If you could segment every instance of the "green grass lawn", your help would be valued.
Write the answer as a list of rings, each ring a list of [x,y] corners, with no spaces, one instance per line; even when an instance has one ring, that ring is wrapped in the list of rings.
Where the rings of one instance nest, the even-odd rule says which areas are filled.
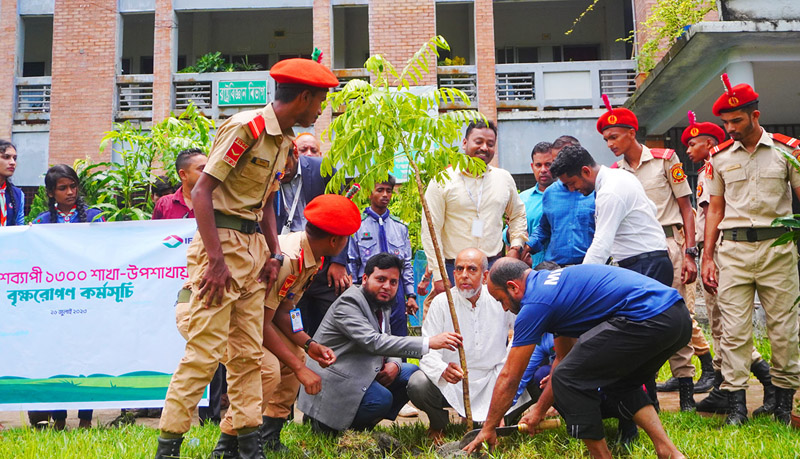
[[[663,413],[661,417],[670,436],[688,458],[800,458],[800,433],[766,419],[753,420],[747,426],[736,428],[722,427],[722,417],[705,418],[691,413]],[[0,458],[38,459],[43,458],[152,458],[155,451],[157,430],[141,426],[127,426],[119,429],[98,428],[60,432],[50,430],[38,431],[28,428],[13,429],[0,432]],[[563,427],[534,437],[520,436],[504,439],[492,456],[500,458],[583,458],[586,451],[582,443],[569,437]],[[315,435],[307,425],[291,424],[284,429],[283,440],[291,450],[290,454],[272,457],[349,458],[374,457],[369,449],[350,439],[351,448],[339,447],[339,439]],[[425,436],[425,425],[418,424],[378,429],[399,439],[402,446],[392,457],[438,457]],[[208,457],[219,435],[217,426],[193,427],[185,438],[181,457],[199,459]],[[642,458],[654,457],[652,445],[643,433],[630,449],[622,449],[611,442],[612,450],[617,457]],[[455,427],[449,431],[448,441],[457,441],[465,430]],[[607,436],[612,439],[616,433],[616,421],[609,421],[606,425]]]

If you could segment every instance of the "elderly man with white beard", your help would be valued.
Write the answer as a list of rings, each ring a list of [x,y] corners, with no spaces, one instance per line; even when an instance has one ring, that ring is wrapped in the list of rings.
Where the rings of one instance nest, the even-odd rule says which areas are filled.
[[[485,285],[488,274],[488,259],[480,249],[468,248],[460,252],[455,259],[453,296],[469,370],[469,390],[474,421],[482,422],[486,419],[493,389],[498,375],[504,364],[507,353],[509,331],[513,329],[514,315],[504,311],[501,304],[488,293]],[[412,375],[407,386],[408,395],[413,404],[427,414],[430,421],[428,436],[439,444],[444,437],[444,430],[450,419],[445,407],[451,407],[464,417],[462,374],[457,351],[443,350],[432,350],[419,361],[421,370]],[[427,337],[454,330],[446,295],[438,295],[433,301],[422,327],[422,336]],[[524,398],[517,403],[525,403],[529,398],[526,393]]]

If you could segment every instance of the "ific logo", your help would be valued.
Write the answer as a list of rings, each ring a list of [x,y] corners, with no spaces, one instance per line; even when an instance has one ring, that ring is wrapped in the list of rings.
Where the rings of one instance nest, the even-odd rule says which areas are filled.
[[[183,239],[176,235],[172,235],[165,237],[162,243],[164,243],[162,244],[169,248],[175,248],[179,246],[184,242]]]

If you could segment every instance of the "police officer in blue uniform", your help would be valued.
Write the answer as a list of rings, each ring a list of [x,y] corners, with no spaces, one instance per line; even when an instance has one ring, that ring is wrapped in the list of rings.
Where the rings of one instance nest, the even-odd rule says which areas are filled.
[[[397,180],[390,174],[385,182],[376,184],[370,195],[370,206],[363,210],[361,228],[351,238],[348,250],[350,268],[354,281],[359,282],[362,277],[366,263],[372,256],[378,253],[387,252],[402,259],[404,263],[402,275],[402,288],[397,289],[397,304],[393,307],[390,321],[391,335],[404,336],[408,335],[407,324],[407,314],[415,314],[418,310],[414,285],[412,262],[412,251],[408,234],[408,227],[398,219],[390,214],[388,207]]]

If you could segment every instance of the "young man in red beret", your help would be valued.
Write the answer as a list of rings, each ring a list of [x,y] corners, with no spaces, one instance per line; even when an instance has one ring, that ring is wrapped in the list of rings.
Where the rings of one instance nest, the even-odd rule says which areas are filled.
[[[307,127],[314,123],[329,88],[337,86],[338,81],[331,71],[313,60],[289,59],[278,63],[270,71],[277,84],[275,100],[262,109],[237,113],[218,128],[206,167],[191,193],[198,231],[187,251],[187,263],[191,287],[190,316],[185,354],[171,379],[161,420],[156,458],[179,456],[183,433],[190,429],[192,413],[213,375],[219,361],[226,355],[227,378],[233,429],[237,431],[241,458],[259,458],[264,455],[258,430],[261,424],[261,390],[260,365],[262,354],[264,298],[274,282],[283,259],[277,237],[273,201],[275,191],[294,137],[292,127],[296,124]],[[261,226],[262,233],[255,232],[257,223]]]
[[[713,123],[707,122],[697,123],[693,112],[689,112],[690,125],[682,132],[681,142],[687,147],[687,154],[692,161],[704,164],[698,171],[696,198],[697,205],[696,222],[696,238],[699,250],[701,254],[703,249],[705,224],[709,201],[709,194],[707,190],[705,172],[706,164],[709,158],[710,151],[719,144],[725,141],[726,135],[723,129]],[[716,352],[713,360],[714,376],[713,388],[708,397],[697,403],[697,411],[727,414],[729,408],[728,401],[719,388],[722,382],[721,364],[722,360],[720,339],[722,332],[722,325],[717,296],[705,290],[704,295],[707,313]],[[752,351],[752,363],[749,370],[760,380],[764,388],[764,405],[753,413],[775,409],[775,391],[771,381],[769,364],[763,360],[757,350],[753,346]]]
[[[623,157],[612,166],[632,173],[642,183],[648,198],[657,206],[656,216],[666,236],[668,253],[673,269],[671,285],[685,298],[685,284],[694,283],[697,274],[694,217],[690,199],[691,190],[681,163],[675,151],[670,149],[651,149],[637,142],[638,120],[633,112],[624,108],[612,109],[608,99],[604,94],[604,100],[608,109],[598,120],[597,129],[601,134],[614,155]],[[713,379],[710,349],[699,326],[694,321],[692,342],[669,359],[673,378],[664,385],[660,385],[659,390],[679,390],[681,411],[694,410],[695,403],[693,398],[695,366],[690,362],[693,354],[699,355],[703,368],[703,377],[698,382],[706,391],[710,390]],[[690,312],[694,317],[693,304],[686,303],[691,308]]]
[[[355,203],[342,196],[331,193],[314,198],[303,210],[307,223],[304,231],[280,235],[279,239],[284,258],[275,286],[268,294],[265,305],[264,334],[264,356],[261,361],[262,401],[263,408],[262,415],[261,437],[266,451],[287,453],[289,449],[280,442],[280,433],[289,416],[301,383],[308,394],[320,392],[321,378],[305,366],[306,353],[323,368],[335,362],[335,355],[330,349],[314,341],[305,330],[296,305],[320,270],[324,258],[335,256],[345,248],[351,235],[357,231],[362,220]],[[236,432],[232,427],[232,418],[229,411],[220,423],[221,437],[213,453],[220,457],[237,457],[238,451]]]
[[[782,424],[790,423],[794,392],[800,385],[800,349],[798,345],[797,307],[793,304],[798,294],[797,250],[794,244],[772,245],[788,229],[771,226],[773,219],[792,214],[791,190],[800,198],[800,174],[786,158],[785,154],[800,155],[800,141],[780,134],[767,133],[759,124],[758,95],[750,85],[742,84],[731,87],[727,74],[723,74],[725,91],[713,105],[713,113],[721,119],[730,139],[711,150],[705,173],[709,201],[705,230],[705,249],[702,260],[702,277],[705,288],[712,293],[717,293],[722,322],[722,336],[720,345],[723,381],[720,388],[730,404],[726,424],[739,425],[747,422],[746,390],[752,361],[754,295],[757,291],[766,315],[768,335],[772,344],[771,375],[775,390],[776,406],[761,411],[771,414]],[[722,240],[717,250],[717,241],[721,231]]]

